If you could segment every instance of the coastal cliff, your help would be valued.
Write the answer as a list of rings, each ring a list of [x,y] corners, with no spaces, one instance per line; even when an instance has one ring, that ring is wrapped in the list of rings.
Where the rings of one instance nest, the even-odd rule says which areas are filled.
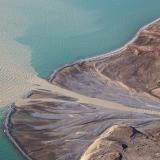
[[[9,136],[11,136],[15,142],[30,159],[37,160],[128,160],[159,160],[160,158],[160,98],[160,23],[160,19],[141,29],[133,40],[122,48],[109,55],[104,55],[93,58],[78,61],[74,63],[64,66],[49,76],[48,80],[38,79],[35,80],[32,92],[29,97],[14,105],[14,112],[7,118],[6,130]]]

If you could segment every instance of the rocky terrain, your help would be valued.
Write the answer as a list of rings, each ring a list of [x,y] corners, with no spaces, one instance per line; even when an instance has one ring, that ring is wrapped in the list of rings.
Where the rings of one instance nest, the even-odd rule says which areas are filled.
[[[38,79],[34,81],[32,93],[27,98],[22,100],[14,105],[14,110],[7,119],[6,131],[13,143],[16,143],[30,159],[37,160],[128,160],[160,160],[160,77],[160,19],[141,29],[133,40],[121,49],[110,55],[105,55],[94,58],[79,61],[61,68],[49,76],[47,80]]]

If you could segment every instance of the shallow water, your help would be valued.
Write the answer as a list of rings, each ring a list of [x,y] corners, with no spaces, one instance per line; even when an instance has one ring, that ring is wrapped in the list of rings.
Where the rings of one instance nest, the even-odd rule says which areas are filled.
[[[24,159],[17,151],[12,145],[13,144],[10,144],[4,135],[3,130],[0,126],[0,160],[22,160]],[[3,109],[0,109],[0,121],[1,121],[0,123],[2,123],[3,115],[4,117],[4,112],[7,112]]]
[[[82,58],[89,57],[110,51],[121,46],[131,39],[139,27],[140,27],[159,17],[160,17],[160,0],[149,1],[151,0],[136,0],[132,1],[126,0],[103,0],[99,1],[95,0],[27,0],[0,0],[0,17],[1,21],[0,26],[0,88],[0,106],[3,106],[16,100],[23,94],[27,92],[30,87],[29,81],[33,75],[46,76],[54,69],[63,64]],[[23,158],[18,156],[12,147],[0,132],[0,160],[18,160]]]

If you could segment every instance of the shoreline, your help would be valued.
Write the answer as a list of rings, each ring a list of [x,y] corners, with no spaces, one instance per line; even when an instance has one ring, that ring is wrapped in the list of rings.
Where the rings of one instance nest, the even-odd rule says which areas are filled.
[[[95,56],[78,60],[76,61],[74,61],[70,63],[63,65],[52,71],[46,79],[47,79],[47,81],[51,82],[59,71],[63,70],[65,68],[70,67],[77,64],[84,62],[89,62],[97,60],[101,60],[101,59],[116,55],[120,54],[122,53],[118,53],[126,49],[128,45],[132,44],[138,37],[141,32],[141,31],[159,21],[160,21],[160,18],[158,18],[152,21],[152,22],[141,27],[140,27],[136,33],[131,40],[130,40],[125,44],[121,47],[117,49],[112,50],[109,52],[100,54],[100,55]]]
[[[63,65],[51,72],[47,78],[46,76],[46,79],[50,84],[53,79],[54,79],[58,72],[59,72],[65,68],[69,67],[73,67],[71,66],[84,62],[89,62],[97,60],[101,60],[101,59],[109,57],[115,55],[121,54],[120,52],[126,49],[128,45],[129,45],[135,41],[138,37],[141,31],[159,21],[160,21],[160,18],[157,19],[146,25],[141,27],[140,28],[133,38],[123,46],[119,48],[114,50],[107,53],[106,53],[96,56],[88,58],[81,59],[68,64]],[[10,122],[12,114],[14,114],[16,111],[14,103],[9,107],[7,114],[4,118],[3,123],[3,129],[5,134],[9,140],[22,155],[22,156],[28,160],[32,160],[32,158],[28,156],[28,154],[24,151],[23,147],[20,146],[13,137],[10,131]],[[32,91],[31,90],[25,98],[28,98],[31,94],[32,96]]]
[[[24,158],[28,160],[32,160],[25,152],[23,148],[24,147],[21,147],[18,143],[13,137],[10,131],[11,126],[10,121],[10,119],[12,115],[13,114],[17,111],[16,110],[14,103],[8,108],[8,112],[6,112],[6,115],[4,117],[3,124],[2,128],[4,133],[8,139],[13,145],[20,153]]]

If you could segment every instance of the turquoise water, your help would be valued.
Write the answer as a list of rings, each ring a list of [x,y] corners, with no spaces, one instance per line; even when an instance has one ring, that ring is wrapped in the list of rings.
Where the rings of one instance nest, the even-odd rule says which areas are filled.
[[[27,70],[35,69],[35,70],[39,76],[45,77],[54,69],[63,64],[82,58],[89,57],[110,51],[121,46],[131,39],[139,27],[140,27],[159,17],[160,17],[160,0],[133,0],[135,1],[127,0],[100,0],[102,1],[94,0],[26,0],[0,0],[0,15],[7,16],[0,25],[0,30],[3,30],[3,32],[0,31],[0,41],[5,43],[7,38],[7,48],[10,48],[11,40],[16,39],[21,45],[16,48],[17,52],[13,53],[11,52],[16,49],[14,48],[9,52],[5,52],[8,56],[12,55],[15,59],[15,62],[18,63]],[[22,160],[23,158],[18,155],[15,150],[2,135],[2,130],[0,133],[0,160]],[[2,82],[6,84],[6,80]],[[27,46],[29,49],[25,50]],[[16,53],[20,50],[19,54]],[[3,5],[3,11],[1,8]],[[3,15],[2,10],[5,14]],[[0,121],[2,118],[1,114]]]
[[[32,8],[25,10],[25,15],[32,16],[31,20],[33,23],[24,36],[18,39],[20,42],[30,46],[32,49],[32,65],[36,70],[40,76],[46,76],[54,69],[58,66],[78,59],[103,53],[119,47],[126,43],[135,33],[139,27],[147,23],[160,16],[160,0],[154,0],[153,1],[147,0],[133,0],[135,1],[127,0],[100,0],[102,1],[94,0],[47,0],[44,2],[40,3]]]
[[[22,160],[24,159],[15,149],[8,141],[4,135],[3,133],[3,129],[1,127],[0,129],[0,160]],[[4,115],[4,109],[0,109],[0,119],[1,123]]]

